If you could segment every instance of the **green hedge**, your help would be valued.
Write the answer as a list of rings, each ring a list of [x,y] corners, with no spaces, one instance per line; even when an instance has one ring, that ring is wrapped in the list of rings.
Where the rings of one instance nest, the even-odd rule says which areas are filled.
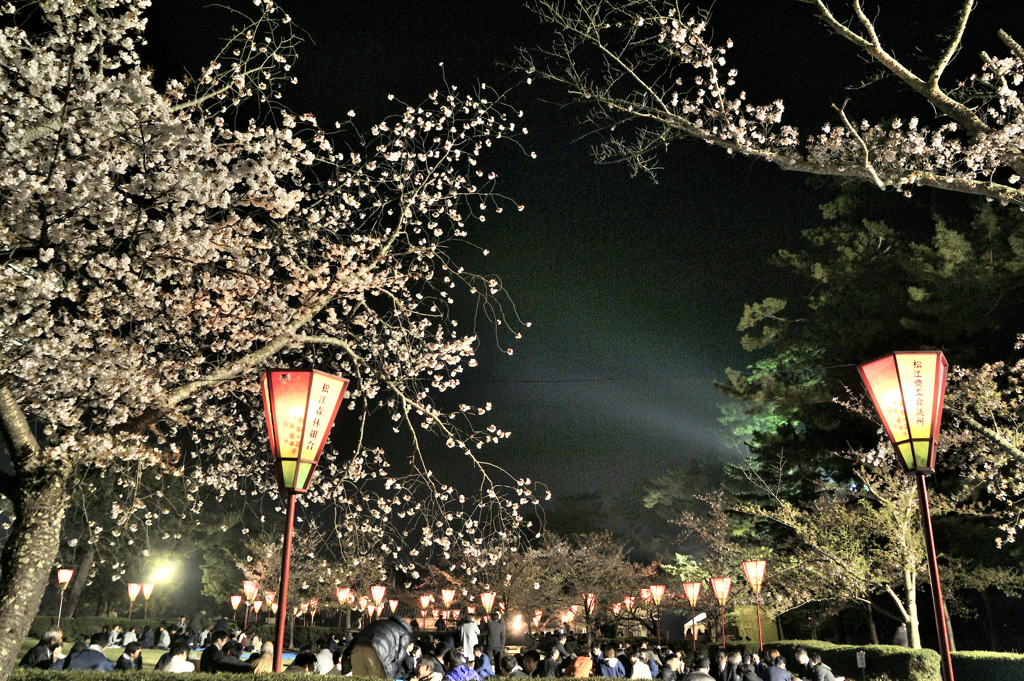
[[[1020,654],[980,651],[952,652],[954,675],[958,681],[1024,681],[1024,654]]]
[[[855,646],[851,645],[838,645],[822,641],[808,640],[770,642],[766,647],[775,647],[787,660],[787,666],[792,669],[797,648],[802,647],[811,652],[820,652],[824,663],[832,669],[836,676],[845,676],[852,679],[861,678],[856,661],[856,653],[863,650],[866,654],[867,672],[868,678],[884,675],[895,681],[940,681],[940,657],[936,651],[928,649],[917,650],[898,646],[882,645]],[[995,681],[998,677],[988,677],[989,681]]]
[[[131,626],[135,627],[140,638],[144,627],[149,626],[155,631],[157,627],[168,622],[164,620],[148,619],[133,619],[129,622],[126,618],[81,617],[79,618],[63,618],[60,625],[65,641],[76,641],[84,640],[93,634],[102,630],[105,625],[111,629],[116,625],[121,625],[125,631]],[[35,618],[29,630],[29,637],[38,639],[48,627],[56,623],[56,617],[41,616]]]

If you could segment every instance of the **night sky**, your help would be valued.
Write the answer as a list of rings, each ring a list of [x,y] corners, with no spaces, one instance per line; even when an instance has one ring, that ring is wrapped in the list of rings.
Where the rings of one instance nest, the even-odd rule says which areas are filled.
[[[550,34],[520,2],[447,0],[410,2],[294,0],[280,4],[309,35],[295,69],[300,85],[284,89],[284,102],[294,110],[313,112],[326,127],[353,108],[364,127],[402,109],[386,95],[414,104],[446,82],[468,89],[479,82],[516,88],[509,96],[531,131],[524,143],[539,156],[533,161],[509,146],[485,163],[502,177],[498,190],[526,206],[525,212],[505,211],[469,235],[492,255],[469,257],[466,268],[501,278],[525,320],[532,322],[510,357],[498,350],[492,331],[481,326],[480,369],[466,372],[463,400],[494,402],[493,421],[514,435],[490,454],[516,474],[547,482],[556,495],[605,490],[650,477],[691,457],[729,454],[724,428],[716,422],[724,398],[713,388],[727,367],[742,368],[755,358],[741,350],[736,326],[744,303],[797,292],[794,282],[765,262],[770,252],[800,246],[800,231],[818,223],[818,206],[835,196],[835,187],[812,188],[805,178],[695,143],[674,145],[663,161],[657,184],[620,166],[596,167],[575,122],[581,110],[559,106],[557,91],[520,84],[521,78],[495,63],[514,60],[516,47],[547,43]],[[828,106],[852,95],[852,116],[877,116],[905,97],[895,85],[882,84],[850,93],[842,89],[869,73],[852,48],[820,27],[805,4],[778,1],[719,0],[711,20],[717,39],[736,42],[729,58],[751,102],[786,100],[786,121],[809,135],[815,124],[829,119]],[[148,56],[157,69],[157,81],[182,74],[181,64],[194,73],[217,52],[216,36],[227,36],[230,19],[226,11],[191,0],[155,0],[150,22]],[[923,44],[942,27],[944,3],[900,1],[883,28]],[[979,19],[967,37],[994,54],[1004,54],[992,24]],[[954,65],[966,73],[978,68],[974,43]]]

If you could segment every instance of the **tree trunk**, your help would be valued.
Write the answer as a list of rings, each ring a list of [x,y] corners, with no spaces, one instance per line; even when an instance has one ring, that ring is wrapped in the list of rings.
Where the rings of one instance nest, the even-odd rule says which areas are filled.
[[[997,639],[995,628],[993,624],[991,607],[989,598],[987,594],[987,590],[982,589],[980,592],[985,609],[985,615],[982,619],[986,628],[989,640],[989,649],[993,651],[1000,650]]]
[[[20,649],[36,614],[51,573],[59,546],[60,531],[67,500],[61,477],[51,477],[25,491],[21,499],[15,501],[16,517],[9,536],[0,553],[0,564],[4,577],[0,582],[0,679],[8,679],[20,658]]]
[[[921,649],[919,620],[917,603],[916,582],[916,572],[909,568],[904,570],[904,578],[907,595],[907,611],[909,615],[908,630],[910,641],[910,647],[914,649]]]
[[[10,455],[14,476],[2,474],[0,491],[13,505],[15,518],[6,542],[0,552],[0,630],[0,679],[8,679],[19,659],[21,646],[36,615],[53,567],[59,544],[61,527],[68,501],[64,483],[67,474],[66,465],[60,461],[46,457],[14,395],[4,381],[0,379],[0,432]]]
[[[871,645],[879,645],[880,643],[876,626],[873,616],[873,607],[869,601],[866,605],[866,615]]]
[[[77,569],[75,578],[69,594],[64,613],[64,617],[73,618],[83,590],[89,578],[95,557],[96,550],[94,544],[90,544],[86,553],[79,565]]]

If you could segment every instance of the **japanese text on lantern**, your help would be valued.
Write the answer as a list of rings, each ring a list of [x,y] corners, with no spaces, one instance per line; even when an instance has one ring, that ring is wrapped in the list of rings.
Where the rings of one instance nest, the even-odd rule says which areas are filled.
[[[319,394],[311,401],[309,419],[307,426],[307,441],[304,448],[307,452],[315,456],[320,444],[320,438],[323,434],[321,426],[327,405],[332,404],[336,401],[332,395],[332,387],[337,389],[338,385],[333,387],[331,382],[325,381],[320,386]]]
[[[923,362],[919,360],[914,360],[913,365],[914,405],[915,426],[922,426],[926,425],[926,417],[924,409],[924,391],[923,368]]]

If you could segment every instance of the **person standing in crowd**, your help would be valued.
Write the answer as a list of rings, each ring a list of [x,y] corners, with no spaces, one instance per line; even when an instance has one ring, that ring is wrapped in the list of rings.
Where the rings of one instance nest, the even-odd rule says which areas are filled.
[[[474,648],[479,642],[479,638],[480,630],[477,624],[477,619],[475,615],[469,615],[465,623],[460,627],[461,643],[461,648],[466,658],[472,658]]]
[[[201,647],[200,636],[205,626],[206,610],[199,610],[193,614],[188,626],[189,643],[192,648]]]
[[[55,656],[59,653],[63,640],[63,634],[61,628],[54,626],[50,626],[45,631],[39,642],[27,652],[20,662],[20,666],[41,669],[49,669],[55,660]]]
[[[485,626],[487,638],[486,643],[485,653],[496,670],[501,668],[500,662],[506,645],[506,626],[500,611],[496,611],[491,617]]]

